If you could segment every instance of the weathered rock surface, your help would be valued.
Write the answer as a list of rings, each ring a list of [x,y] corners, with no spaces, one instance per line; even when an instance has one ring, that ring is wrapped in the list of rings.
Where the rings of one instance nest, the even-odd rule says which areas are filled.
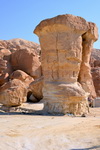
[[[22,81],[23,83],[24,81],[24,85],[25,83],[27,87],[28,87],[30,83],[34,81],[34,79],[30,76],[21,70],[17,70],[15,71],[10,75],[10,79],[13,80],[14,79],[18,79]]]
[[[93,43],[98,39],[98,34],[96,25],[93,23],[89,22],[89,26],[90,28],[87,32],[82,35],[83,40],[82,43],[83,50],[81,51],[83,52],[82,55],[82,61],[80,69],[79,77],[79,81],[81,84],[84,90],[90,94],[91,96],[96,97],[95,89],[94,86],[92,78],[90,64],[89,65],[91,53],[93,47]]]
[[[43,97],[42,89],[43,87],[43,77],[40,78],[30,83],[29,88],[29,89],[32,93],[34,97],[33,98],[35,97],[38,101],[42,99]],[[31,98],[32,98],[32,97],[31,96]]]
[[[11,52],[7,49],[3,48],[5,49],[0,49],[0,87],[2,85],[9,80],[9,76],[12,72],[12,68],[10,64],[10,58]]]
[[[94,67],[96,68],[92,68],[92,70],[91,70],[94,84],[97,95],[97,97],[100,97],[100,67]]]
[[[22,103],[27,101],[27,91],[26,87],[23,82],[17,79],[13,79],[15,80],[12,80],[6,83],[0,87],[0,103],[6,106],[18,106],[22,104]]]
[[[21,39],[14,39],[10,40],[6,40],[8,41],[2,40],[0,40],[0,84],[2,91],[2,93],[0,99],[0,103],[1,103],[8,106],[16,106],[21,104],[24,100],[22,100],[22,95],[24,99],[24,91],[21,84],[23,81],[23,84],[27,90],[27,94],[26,95],[28,94],[28,88],[30,83],[41,76],[41,64],[39,58],[40,50],[40,46],[37,44],[33,42],[28,41]],[[16,81],[19,81],[19,83],[15,88],[14,90],[15,96],[16,94],[15,99],[12,91],[9,87],[11,86],[11,89],[13,89],[13,82],[17,82],[16,85],[18,82]],[[29,98],[33,99],[33,97],[35,102],[37,100],[33,95]],[[22,89],[21,93],[19,95],[18,91],[20,90]],[[6,86],[8,86],[8,89],[6,89]],[[20,97],[19,101],[18,103],[18,99]],[[15,81],[10,81],[10,80],[14,80]],[[7,98],[6,100],[6,96],[7,94]],[[22,94],[23,92],[23,96]]]
[[[94,85],[96,91],[97,97],[100,97],[100,50],[98,49],[93,49],[92,51],[91,60],[90,58],[91,72],[92,76]]]
[[[7,80],[8,82],[8,77],[7,79],[8,75],[5,70],[7,69],[7,61],[2,59],[0,59],[0,86],[3,85]]]
[[[90,62],[91,67],[100,67],[100,49],[95,49],[93,48],[92,50]]]
[[[39,44],[29,41],[23,39],[19,39],[15,38],[17,39],[5,40],[0,40],[0,49],[5,49],[5,48],[10,50],[12,52],[16,51],[18,49],[23,48],[21,47],[26,48],[33,49],[33,51],[35,51],[38,55],[40,52],[40,48]]]
[[[12,72],[12,69],[10,64],[9,61],[5,60],[0,58],[0,87],[2,85],[9,80],[9,76]]]
[[[41,64],[39,60],[40,47],[39,44],[25,40],[21,39],[14,39],[10,40],[6,40],[8,41],[2,40],[0,40],[0,52],[3,59],[7,60],[8,59],[12,61],[10,62],[13,67],[14,72],[16,70],[21,70],[21,69],[27,73],[32,76],[36,76],[34,77],[37,78],[41,76],[41,68],[40,66]],[[18,61],[22,64],[17,64],[15,63],[19,63],[17,62]],[[22,59],[23,61],[23,66],[22,63]],[[16,57],[18,56],[19,58]],[[6,57],[7,59],[4,58]],[[19,54],[20,52],[20,56]],[[23,52],[23,56],[22,54]],[[24,56],[24,60],[23,58]],[[20,67],[18,66],[20,65]],[[28,65],[28,69],[27,67]],[[7,56],[4,56],[5,55]],[[16,58],[13,58],[14,57]]]
[[[11,64],[13,68],[13,70],[21,70],[25,72],[31,76],[36,79],[37,78],[41,77],[41,64],[39,60],[39,57],[34,51],[27,48],[23,49],[20,49],[16,51],[13,53],[12,52],[11,59]]]
[[[89,33],[94,34],[90,37],[91,39],[93,35],[97,38],[97,29],[95,25],[96,24],[86,22],[86,20],[80,17],[78,17],[71,15],[61,15],[56,17],[42,21],[36,28],[34,31],[39,37],[42,52],[41,53],[41,59],[44,78],[43,95],[43,99],[45,104],[44,108],[47,112],[52,113],[71,113],[81,115],[88,112],[87,103],[87,91],[84,91],[81,86],[78,82],[79,74],[81,65],[83,61],[82,59],[82,55],[83,51],[86,51],[82,44],[83,39],[83,35],[87,33],[87,36],[90,36]],[[89,57],[88,55],[87,61],[86,59],[88,65],[88,61]],[[89,54],[90,56],[90,48],[89,50]],[[91,81],[90,77],[92,76],[88,76]],[[88,68],[90,72],[90,68],[88,67]]]
[[[42,87],[43,89],[43,77],[40,78],[30,83],[29,88],[29,89],[33,94],[35,98],[39,101],[43,98]]]

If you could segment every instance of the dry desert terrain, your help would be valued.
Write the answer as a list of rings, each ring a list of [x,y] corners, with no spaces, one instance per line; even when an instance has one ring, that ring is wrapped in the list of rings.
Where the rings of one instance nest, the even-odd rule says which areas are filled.
[[[96,108],[91,108],[90,110],[90,114],[85,117],[75,117],[71,115],[58,116],[46,115],[35,115],[31,113],[24,113],[26,114],[18,113],[5,113],[1,112],[0,115],[0,150],[100,150],[100,107]],[[32,104],[31,107],[27,104],[23,104],[22,109],[27,108],[25,109],[31,108],[31,110],[35,108],[36,110],[40,109],[41,105],[42,104]]]

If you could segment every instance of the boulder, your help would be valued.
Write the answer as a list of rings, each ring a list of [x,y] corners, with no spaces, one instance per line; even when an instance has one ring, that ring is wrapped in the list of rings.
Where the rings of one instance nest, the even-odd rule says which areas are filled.
[[[32,93],[33,95],[32,97],[31,95],[31,100],[33,96],[38,100],[39,102],[43,97],[42,89],[43,87],[43,77],[40,78],[30,83],[29,88],[29,89]]]
[[[14,106],[18,106],[22,104],[22,103],[27,101],[27,91],[26,87],[23,82],[17,79],[13,79],[15,80],[11,80],[0,87],[0,103],[6,106],[10,106],[8,107]]]
[[[10,79],[13,80],[14,79],[18,79],[22,81],[23,83],[24,81],[24,84],[28,87],[31,82],[35,80],[34,79],[23,71],[21,70],[17,70],[15,71],[10,75]]]
[[[24,48],[26,49],[20,49],[16,51],[13,53],[12,52],[11,59],[11,64],[13,68],[13,70],[21,70],[27,73],[27,74],[31,76],[35,79],[39,78],[40,76],[41,78],[41,64],[39,60],[39,56],[32,50],[28,48]]]

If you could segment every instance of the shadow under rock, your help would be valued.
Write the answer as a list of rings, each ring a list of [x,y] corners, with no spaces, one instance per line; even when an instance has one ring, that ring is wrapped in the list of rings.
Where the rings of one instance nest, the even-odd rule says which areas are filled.
[[[96,149],[100,150],[100,145],[98,146],[93,146],[89,148],[76,149],[70,149],[73,150],[94,150],[92,149],[98,150]]]

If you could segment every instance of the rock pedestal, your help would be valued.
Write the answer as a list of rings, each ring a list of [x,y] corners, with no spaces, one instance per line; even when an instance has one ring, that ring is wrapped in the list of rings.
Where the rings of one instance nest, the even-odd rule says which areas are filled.
[[[80,66],[82,61],[82,35],[88,31],[90,27],[87,21],[82,18],[71,15],[62,15],[53,18],[42,21],[36,28],[34,31],[39,37],[41,48],[41,59],[44,78],[43,96],[44,106],[44,110],[50,113],[64,113],[62,114],[70,113],[81,115],[85,113],[87,113],[88,109],[87,104],[87,93],[83,90],[81,86],[78,82],[78,78],[80,70]]]

